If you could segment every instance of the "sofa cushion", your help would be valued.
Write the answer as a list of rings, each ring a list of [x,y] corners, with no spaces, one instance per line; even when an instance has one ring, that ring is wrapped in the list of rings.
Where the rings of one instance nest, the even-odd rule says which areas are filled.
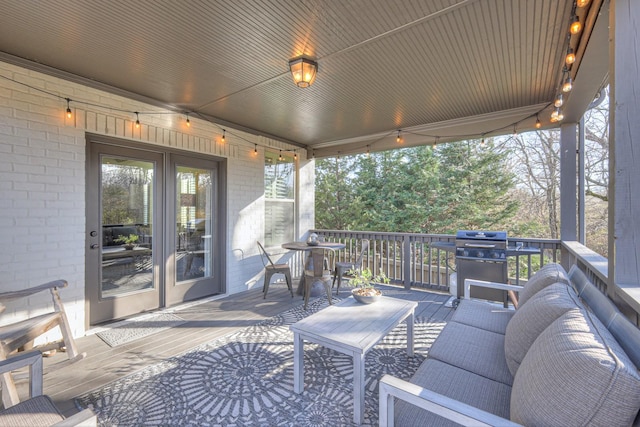
[[[410,382],[483,410],[508,419],[509,413],[511,387],[507,385],[486,378],[434,359],[427,359],[421,365],[411,379]],[[395,406],[395,426],[454,426],[458,425],[434,414],[397,399]]]
[[[555,321],[536,339],[523,360],[514,379],[511,400],[511,420],[526,425],[598,426],[631,425],[640,407],[640,378],[636,368],[604,325],[590,312],[584,309],[572,309]]]
[[[504,349],[504,335],[455,322],[448,322],[428,352],[429,358],[433,358],[484,377],[511,386],[513,378],[506,364]]]
[[[519,307],[521,307],[534,295],[541,290],[550,285],[556,283],[565,283],[569,284],[570,282],[564,268],[558,264],[551,263],[545,265],[526,282],[523,288],[519,293],[518,302],[519,300]]]
[[[581,305],[573,288],[563,283],[556,283],[541,290],[537,293],[524,305],[517,310],[507,326],[505,336],[505,358],[511,374],[515,376],[519,366],[531,346],[538,336],[553,322],[566,312]]]
[[[464,324],[497,333],[504,334],[507,326],[515,311],[482,301],[463,299],[454,313],[450,321]]]

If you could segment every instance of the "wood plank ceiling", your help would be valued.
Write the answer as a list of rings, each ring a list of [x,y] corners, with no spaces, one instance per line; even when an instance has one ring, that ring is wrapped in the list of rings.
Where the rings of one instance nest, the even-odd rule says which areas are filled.
[[[393,146],[399,128],[410,145],[463,138],[467,134],[476,136],[529,117],[554,100],[560,81],[573,2],[569,0],[225,0],[206,1],[188,0],[60,0],[0,0],[0,60],[41,67],[46,71],[57,70],[111,87],[202,118],[294,143],[322,155],[381,149]],[[304,90],[293,85],[287,60],[302,54],[317,58],[319,70],[315,84]],[[536,117],[518,124],[521,129],[531,128]],[[548,125],[549,109],[539,117]]]

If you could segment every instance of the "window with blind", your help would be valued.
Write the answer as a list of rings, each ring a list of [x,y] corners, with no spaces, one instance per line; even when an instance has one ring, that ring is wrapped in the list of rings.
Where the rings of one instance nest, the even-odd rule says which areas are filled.
[[[295,164],[293,158],[270,152],[266,152],[264,173],[265,181],[265,246],[275,246],[294,240],[295,222]]]

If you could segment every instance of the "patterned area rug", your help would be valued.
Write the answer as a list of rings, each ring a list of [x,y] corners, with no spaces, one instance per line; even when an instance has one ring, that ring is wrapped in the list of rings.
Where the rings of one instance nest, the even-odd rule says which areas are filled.
[[[178,316],[170,313],[159,313],[157,314],[149,315],[138,318],[125,320],[118,323],[118,325],[95,334],[111,347],[115,347],[162,331],[177,326],[187,321]]]
[[[305,343],[305,367],[304,392],[300,394],[293,393],[293,335],[289,329],[289,325],[328,305],[325,297],[311,303],[308,311],[296,308],[264,321],[256,326],[248,327],[147,368],[77,398],[75,403],[82,409],[91,404],[98,415],[99,426],[177,425],[186,426],[338,426],[353,425],[352,358],[317,345]],[[378,378],[388,373],[401,378],[409,378],[423,361],[430,346],[445,324],[417,318],[414,331],[415,357],[408,357],[406,353],[406,326],[402,323],[366,355],[365,417],[363,425],[378,425]]]

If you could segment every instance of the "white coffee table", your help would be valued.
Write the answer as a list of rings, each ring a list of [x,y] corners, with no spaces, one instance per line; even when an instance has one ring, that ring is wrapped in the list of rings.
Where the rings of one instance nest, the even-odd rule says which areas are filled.
[[[364,415],[365,377],[365,353],[373,347],[389,332],[405,319],[407,324],[407,354],[413,357],[414,349],[413,341],[414,313],[418,303],[409,301],[383,296],[380,301],[369,305],[358,303],[351,297],[324,309],[289,326],[294,335],[294,392],[302,393],[304,386],[304,340],[318,344],[353,357],[354,377],[354,423],[361,424]]]

